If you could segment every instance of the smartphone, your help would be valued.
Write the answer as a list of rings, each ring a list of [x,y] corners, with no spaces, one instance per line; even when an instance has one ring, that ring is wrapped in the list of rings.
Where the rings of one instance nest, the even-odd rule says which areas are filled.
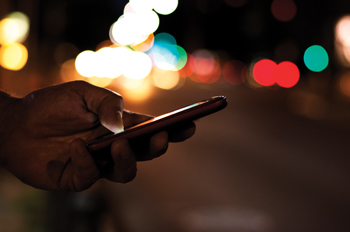
[[[154,134],[158,132],[173,128],[183,123],[195,120],[197,119],[216,112],[226,107],[227,103],[227,100],[225,96],[214,96],[209,99],[201,101],[195,103],[190,105],[165,114],[158,116],[146,121],[126,129],[122,132],[115,134],[107,135],[107,136],[90,141],[87,146],[90,153],[95,154],[102,150],[107,148],[117,139],[123,138],[124,139],[133,139],[144,136]]]

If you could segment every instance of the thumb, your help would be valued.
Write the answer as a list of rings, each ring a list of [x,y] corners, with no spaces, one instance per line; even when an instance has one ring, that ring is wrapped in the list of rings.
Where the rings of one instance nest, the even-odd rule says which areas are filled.
[[[88,108],[88,110],[98,115],[99,120],[104,127],[115,133],[123,131],[124,127],[122,117],[124,105],[123,98],[118,94],[110,90],[98,87],[91,85],[87,85],[85,90],[83,94],[85,102]]]
[[[120,132],[124,130],[123,119],[123,106],[124,108],[123,100],[118,99],[118,100],[113,96],[107,96],[101,103],[98,112],[98,116],[100,121],[102,125],[111,131],[115,133],[116,133]]]

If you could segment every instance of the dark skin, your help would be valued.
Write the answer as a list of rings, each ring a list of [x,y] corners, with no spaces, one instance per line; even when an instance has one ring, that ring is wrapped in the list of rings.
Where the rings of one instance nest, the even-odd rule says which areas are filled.
[[[125,111],[122,97],[112,91],[94,86],[82,81],[76,81],[45,88],[34,92],[23,98],[4,97],[5,104],[2,104],[2,112],[6,112],[0,117],[0,157],[2,165],[23,182],[37,188],[51,190],[81,191],[87,189],[100,178],[105,178],[113,182],[126,183],[135,178],[137,168],[136,161],[141,160],[150,160],[165,153],[169,142],[177,142],[186,140],[194,134],[196,126],[192,122],[171,132],[164,131],[138,141],[130,141],[122,139],[115,141],[111,147],[108,161],[101,163],[96,162],[86,148],[86,142],[112,132],[119,132],[123,126],[126,128],[151,118],[150,116]]]

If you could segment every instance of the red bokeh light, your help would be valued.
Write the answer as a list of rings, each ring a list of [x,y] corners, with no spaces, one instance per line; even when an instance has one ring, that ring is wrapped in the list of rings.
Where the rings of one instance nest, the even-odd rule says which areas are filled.
[[[285,88],[289,88],[295,86],[298,82],[300,77],[300,73],[298,67],[293,63],[288,61],[284,61],[277,65],[277,67],[276,67],[273,75],[275,80],[278,85]]]
[[[253,70],[253,75],[255,80],[260,84],[264,86],[271,86],[275,84],[285,88],[290,88],[297,84],[300,78],[300,72],[298,68],[294,63],[287,61],[282,62],[278,65],[273,61],[268,59],[264,59],[259,61],[254,65]]]
[[[196,67],[196,61],[193,56],[194,55],[188,54],[187,55],[187,62],[185,66],[181,69],[179,71],[180,77],[184,78],[189,77],[193,74]]]
[[[205,59],[199,58],[197,58],[196,69],[195,74],[196,72],[197,77],[201,82],[208,83],[212,83],[216,82],[219,78],[221,74],[221,67],[219,63],[215,60],[210,58]]]
[[[264,86],[271,86],[275,84],[274,75],[273,76],[274,71],[277,66],[277,65],[274,61],[267,59],[263,59],[259,61],[254,65],[253,72],[254,79],[260,84]]]

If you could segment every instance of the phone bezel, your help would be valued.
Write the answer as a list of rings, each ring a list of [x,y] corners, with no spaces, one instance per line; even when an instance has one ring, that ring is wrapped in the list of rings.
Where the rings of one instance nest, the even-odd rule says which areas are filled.
[[[168,113],[157,116],[151,119],[126,129],[122,132],[115,134],[108,135],[88,142],[88,148],[90,152],[94,152],[111,145],[115,139],[121,138],[126,139],[131,139],[169,129],[172,127],[176,126],[180,123],[184,123],[186,122],[195,120],[202,117],[213,113],[225,108],[227,104],[227,100],[225,96],[215,96],[209,99],[201,101],[195,103],[170,112]]]

